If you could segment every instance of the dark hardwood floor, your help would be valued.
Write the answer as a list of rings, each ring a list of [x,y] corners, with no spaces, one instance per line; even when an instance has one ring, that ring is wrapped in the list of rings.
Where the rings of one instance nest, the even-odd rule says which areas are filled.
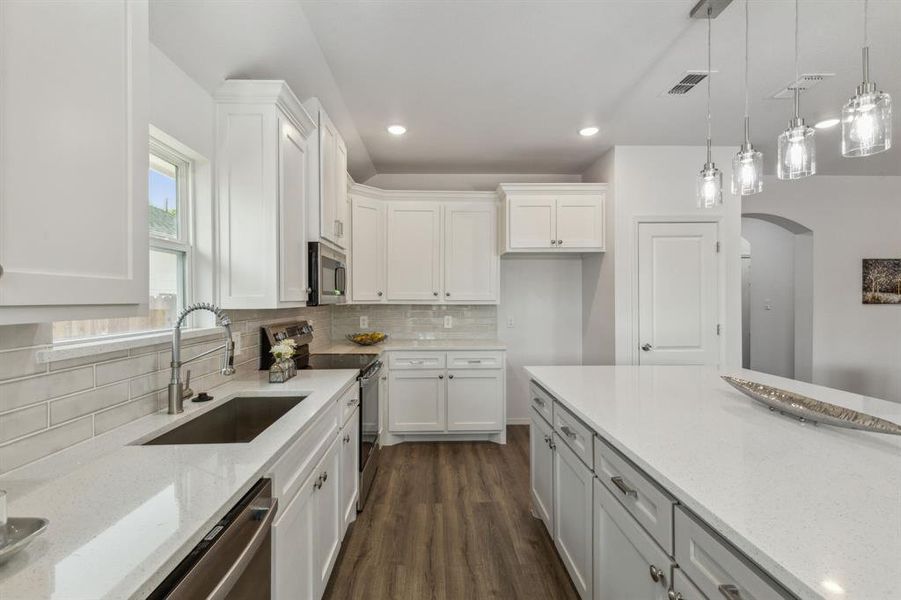
[[[569,599],[579,598],[542,524],[530,515],[528,426],[509,426],[507,446],[484,442],[408,443],[382,449],[381,463],[369,501],[348,533],[324,597],[329,600],[358,599],[374,600]]]

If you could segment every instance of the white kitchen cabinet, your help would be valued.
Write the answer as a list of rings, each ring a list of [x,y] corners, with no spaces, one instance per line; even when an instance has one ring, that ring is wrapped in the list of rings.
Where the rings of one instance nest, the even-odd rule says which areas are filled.
[[[594,487],[594,600],[615,600],[627,598],[639,598],[653,600],[666,600],[673,563],[623,507],[608,489],[595,480]]]
[[[469,369],[447,371],[447,391],[446,395],[447,411],[447,431],[499,431],[504,428],[503,417],[503,409],[504,371],[497,369]]]
[[[352,300],[357,303],[385,303],[386,276],[385,227],[386,207],[384,202],[362,197],[352,197]]]
[[[444,301],[454,303],[497,301],[498,297],[498,279],[499,258],[496,252],[496,205],[487,203],[446,203],[444,209]]]
[[[440,222],[441,218],[441,204],[429,202],[389,202],[387,209],[387,300],[392,301],[439,301],[441,286],[440,256],[441,240]]]
[[[316,533],[318,484],[321,473],[320,464],[300,488],[297,494],[284,505],[280,504],[271,531],[273,548],[272,563],[272,590],[273,600],[317,600],[319,596],[319,587],[316,564]]]
[[[593,572],[592,553],[592,530],[589,525],[592,521],[593,473],[555,433],[553,437],[554,461],[554,490],[553,499],[555,532],[554,539],[556,548],[581,598],[586,600],[592,597]],[[611,596],[611,598],[641,597],[642,596]]]
[[[357,512],[357,501],[359,486],[359,431],[360,421],[358,407],[347,421],[339,434],[340,452],[340,484],[339,488],[340,498],[341,536],[342,540],[349,524],[355,520]]]
[[[312,145],[309,161],[310,170],[308,211],[310,222],[308,232],[310,241],[325,241],[340,249],[346,248],[347,196],[347,152],[345,142],[318,99],[312,97],[303,104],[312,116],[319,130],[318,143]]]
[[[144,0],[37,2],[29,0],[4,0],[0,12],[0,123],[0,324],[140,314],[148,302],[148,96],[148,2]]]
[[[501,201],[501,211],[499,227],[500,236],[499,249],[501,253],[517,252],[584,253],[605,251],[606,184],[574,184],[501,184],[498,190]]]
[[[340,476],[341,468],[339,439],[335,439],[321,462],[321,483],[316,493],[315,536],[315,557],[316,575],[319,597],[324,591],[340,549],[343,529],[341,524],[340,503]]]
[[[389,386],[390,392],[388,418],[390,432],[439,432],[446,430],[446,412],[445,403],[446,399],[445,370],[414,370],[392,370],[389,374]]]
[[[217,166],[220,304],[227,309],[253,309],[303,306],[307,298],[306,204],[308,153],[307,139],[314,132],[315,124],[285,83],[280,81],[228,80],[217,91]]]
[[[553,429],[534,408],[530,413],[530,486],[532,505],[536,516],[542,520],[549,534],[553,538],[555,534],[553,499],[554,471]]]

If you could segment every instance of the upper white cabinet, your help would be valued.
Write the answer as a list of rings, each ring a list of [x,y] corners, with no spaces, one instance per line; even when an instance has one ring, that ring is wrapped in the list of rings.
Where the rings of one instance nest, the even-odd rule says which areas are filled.
[[[4,0],[0,9],[0,123],[0,308],[0,324],[135,314],[149,302],[147,196],[148,142],[148,4],[146,0],[121,0],[105,2],[35,2],[31,0]]]
[[[497,191],[501,199],[500,238],[500,252],[572,252],[583,253],[605,251],[605,218],[606,184],[502,184]]]
[[[228,80],[217,91],[217,166],[220,302],[224,308],[272,308],[303,305],[307,298],[307,253],[305,232],[308,150],[308,139],[315,129],[315,124],[284,81]]]
[[[311,241],[325,241],[341,249],[346,249],[348,232],[347,181],[347,152],[344,140],[317,98],[311,98],[305,102],[305,106],[319,128],[318,143],[311,145],[309,158],[310,174],[308,185],[309,197],[308,213],[310,217],[308,233]]]
[[[351,191],[353,224],[351,239],[352,300],[356,303],[443,303],[476,304],[497,303],[499,299],[499,256],[497,252],[497,202],[494,193],[386,191],[355,184]]]

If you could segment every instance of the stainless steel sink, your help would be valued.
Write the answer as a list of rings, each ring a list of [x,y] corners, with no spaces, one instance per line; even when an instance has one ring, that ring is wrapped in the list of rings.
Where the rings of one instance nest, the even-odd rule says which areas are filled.
[[[218,407],[140,445],[169,445],[246,443],[251,441],[290,410],[301,402],[306,396],[268,397],[234,397]]]

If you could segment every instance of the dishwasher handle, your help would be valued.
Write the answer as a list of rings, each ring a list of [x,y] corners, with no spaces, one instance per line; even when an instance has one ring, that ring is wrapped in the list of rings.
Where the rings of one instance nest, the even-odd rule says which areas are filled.
[[[208,596],[206,600],[225,600],[257,553],[269,534],[271,525],[277,510],[278,502],[277,498],[269,498],[267,506],[254,506],[250,507],[253,520],[260,520],[255,532],[245,547],[232,565]]]

